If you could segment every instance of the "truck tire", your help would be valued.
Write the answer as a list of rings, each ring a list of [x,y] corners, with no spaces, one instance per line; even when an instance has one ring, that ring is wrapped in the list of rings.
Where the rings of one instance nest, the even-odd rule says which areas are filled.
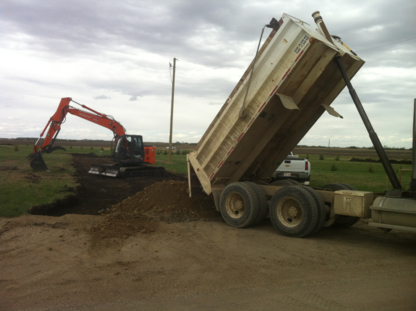
[[[220,198],[220,212],[225,222],[232,227],[241,228],[247,227],[254,223],[259,213],[259,200],[255,192],[251,186],[246,183],[240,182],[236,182],[228,185],[223,191]]]
[[[357,190],[357,189],[350,185],[345,183],[330,183],[332,184],[328,184],[321,187],[323,188],[330,189],[334,191],[341,190]]]
[[[256,194],[259,201],[259,210],[257,218],[254,220],[253,224],[254,226],[260,224],[266,217],[268,213],[268,202],[265,194],[263,190],[258,184],[251,182],[247,182],[248,185],[252,187]]]
[[[346,228],[351,226],[357,223],[360,219],[359,217],[350,216],[342,215],[337,215],[335,221],[332,225],[332,227],[341,228]],[[357,190],[357,189],[350,185],[345,183],[334,183],[332,184],[328,184],[323,186],[322,188],[327,188],[335,191],[338,190]]]
[[[345,183],[339,183],[337,184],[345,187],[345,188],[341,190],[357,190],[356,188],[349,184]]]
[[[299,185],[301,184],[297,181],[292,179],[288,179],[287,182],[288,182],[292,185]]]
[[[282,186],[293,186],[293,183],[288,180],[276,180],[272,182],[271,181],[271,185]]]
[[[273,225],[281,235],[292,237],[305,237],[311,233],[316,228],[318,221],[318,209],[314,199],[310,193],[307,190],[300,186],[294,186],[290,187],[285,187],[277,191],[273,196],[270,205],[270,217]]]
[[[302,187],[308,191],[312,196],[316,204],[318,211],[318,219],[317,224],[313,231],[312,231],[310,235],[313,235],[320,231],[324,226],[326,219],[328,211],[325,205],[325,203],[323,199],[314,189],[307,186],[300,186]]]
[[[331,226],[338,228],[347,228],[357,223],[360,219],[359,217],[348,216],[344,215],[337,215],[334,224]]]

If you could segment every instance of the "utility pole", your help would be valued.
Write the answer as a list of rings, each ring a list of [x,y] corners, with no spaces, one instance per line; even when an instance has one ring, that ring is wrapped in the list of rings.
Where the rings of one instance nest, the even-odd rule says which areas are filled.
[[[177,59],[175,57],[173,60],[173,70],[172,87],[171,106],[171,111],[170,126],[170,130],[169,149],[169,163],[171,163],[172,145],[172,136],[173,120],[173,116],[174,100],[174,96],[175,80],[176,62]]]

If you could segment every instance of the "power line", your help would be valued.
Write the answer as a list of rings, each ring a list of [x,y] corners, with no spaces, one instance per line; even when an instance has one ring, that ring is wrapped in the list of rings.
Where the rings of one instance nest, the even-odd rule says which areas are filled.
[[[374,47],[370,48],[357,51],[357,52],[361,52],[370,50],[379,48],[388,46],[393,45],[404,42],[416,39],[416,37],[408,39],[407,39],[384,45]]]

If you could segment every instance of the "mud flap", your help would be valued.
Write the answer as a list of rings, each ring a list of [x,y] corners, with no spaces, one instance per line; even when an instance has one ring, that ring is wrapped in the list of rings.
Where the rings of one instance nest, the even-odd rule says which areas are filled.
[[[49,171],[49,170],[44,160],[41,152],[36,152],[28,155],[28,156],[30,163],[31,168],[36,171]]]

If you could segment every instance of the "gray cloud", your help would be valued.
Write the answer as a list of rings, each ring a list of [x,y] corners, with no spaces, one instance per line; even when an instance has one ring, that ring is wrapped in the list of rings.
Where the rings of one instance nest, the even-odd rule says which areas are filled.
[[[96,100],[103,100],[112,99],[109,97],[104,95],[100,95],[93,98]]]
[[[416,21],[416,1],[381,1],[377,0],[357,1],[321,1],[319,7],[309,1],[267,1],[259,2],[223,0],[201,1],[180,0],[154,4],[148,1],[35,1],[2,0],[0,4],[2,37],[0,46],[5,53],[23,55],[9,70],[2,70],[1,86],[0,102],[8,101],[12,114],[14,107],[24,107],[26,112],[32,110],[32,100],[48,116],[53,112],[48,103],[58,101],[62,94],[73,94],[85,101],[92,97],[97,100],[112,98],[112,102],[100,100],[100,109],[129,120],[128,109],[138,109],[136,115],[143,116],[141,131],[146,131],[155,138],[163,136],[157,126],[165,122],[146,122],[154,119],[154,115],[163,118],[169,117],[158,110],[160,105],[169,104],[171,91],[168,63],[174,56],[178,58],[175,95],[178,101],[178,107],[185,106],[181,121],[184,133],[195,131],[194,137],[201,135],[232,90],[253,57],[261,29],[273,17],[279,19],[282,13],[288,13],[313,25],[311,12],[320,10],[330,33],[341,36],[344,42],[367,62],[353,80],[353,84],[366,108],[375,119],[377,126],[386,115],[398,118],[404,113],[406,120],[399,120],[400,126],[410,120],[407,116],[414,96],[416,59],[414,55],[416,40],[402,41],[415,37]],[[351,133],[358,122],[348,92],[344,91],[334,103],[346,120],[338,130],[346,135]],[[203,121],[196,120],[192,113],[203,109]],[[320,121],[315,132],[322,135]],[[0,116],[0,125],[9,122]],[[90,94],[107,94],[94,97]],[[136,119],[131,121],[132,126],[137,123]]]

